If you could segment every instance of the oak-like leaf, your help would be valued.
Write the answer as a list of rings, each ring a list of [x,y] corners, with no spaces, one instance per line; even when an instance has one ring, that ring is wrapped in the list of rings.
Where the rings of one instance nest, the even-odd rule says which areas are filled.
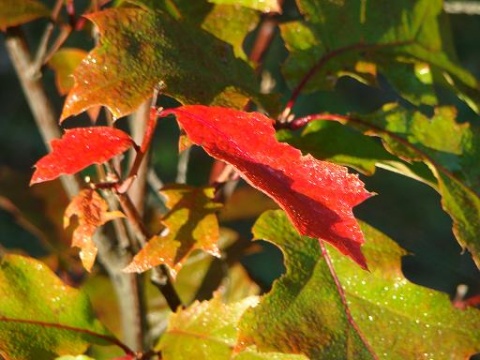
[[[219,237],[219,230],[218,221],[215,213],[222,206],[218,203],[213,201],[214,189],[210,187],[202,188],[196,188],[179,184],[162,188],[161,192],[166,199],[166,204],[170,211],[163,217],[162,222],[166,227],[161,234],[150,239],[146,246],[136,255],[131,263],[124,270],[128,272],[141,272],[161,264],[167,265],[174,276],[179,271],[190,253],[194,250],[200,249],[208,252],[216,256],[220,256],[217,244]]]
[[[235,167],[246,181],[272,198],[284,209],[299,232],[305,235],[330,242],[366,269],[366,263],[360,249],[364,241],[361,231],[353,215],[352,208],[371,196],[357,176],[349,173],[346,168],[335,164],[315,159],[309,155],[303,157],[299,150],[276,140],[273,120],[259,113],[250,113],[219,107],[193,106],[186,106],[165,111],[163,115],[174,114],[181,126],[193,143],[201,146],[213,157],[231,164]]]
[[[367,240],[363,250],[369,265],[370,272],[360,271],[354,263],[327,244],[326,251],[330,260],[330,266],[322,255],[322,250],[316,241],[298,234],[281,211],[268,211],[259,218],[253,228],[255,237],[267,240],[279,246],[285,256],[286,274],[274,283],[271,292],[264,296],[256,307],[247,309],[239,323],[241,330],[239,341],[245,345],[255,344],[263,351],[280,351],[306,354],[313,359],[421,359],[466,359],[480,350],[480,334],[477,327],[480,322],[480,310],[472,308],[461,310],[455,308],[446,294],[411,283],[403,275],[401,267],[402,256],[406,254],[395,242],[374,228],[362,223],[361,226]],[[347,306],[351,316],[348,321]]]
[[[72,245],[81,249],[79,255],[86,270],[90,271],[93,265],[97,252],[97,248],[93,240],[93,235],[97,229],[108,221],[125,216],[119,211],[108,211],[108,205],[104,199],[95,191],[91,189],[85,189],[72,199],[65,212],[63,220],[64,222],[64,227],[68,227],[72,216],[76,215],[78,219],[78,225],[74,231],[72,241]]]
[[[101,105],[107,106],[115,117],[123,116],[133,111],[152,94],[153,89],[161,83],[166,86],[162,92],[175,98],[183,103],[212,103],[240,108],[244,106],[250,97],[256,96],[258,88],[253,70],[247,62],[235,57],[231,45],[221,40],[192,22],[175,19],[165,12],[144,8],[123,7],[94,13],[86,16],[98,26],[100,35],[100,43],[82,62],[74,74],[75,84],[68,96],[61,116],[62,120],[94,106]]]
[[[51,143],[52,152],[40,159],[35,165],[36,169],[31,180],[30,185],[55,179],[64,174],[74,174],[93,164],[100,164],[122,153],[131,147],[134,143],[130,136],[121,130],[109,127],[89,127],[87,128],[78,128],[67,130],[61,139],[54,139]]]

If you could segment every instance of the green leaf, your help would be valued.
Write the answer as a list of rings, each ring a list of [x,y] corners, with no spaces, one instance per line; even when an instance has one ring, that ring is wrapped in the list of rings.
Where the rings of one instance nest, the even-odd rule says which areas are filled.
[[[416,63],[392,62],[385,61],[385,63],[379,65],[381,73],[385,75],[389,82],[399,93],[402,97],[417,106],[424,104],[434,106],[438,104],[438,100],[433,85],[433,80],[430,68],[428,64],[417,62]]]
[[[404,277],[401,268],[401,257],[407,253],[390,239],[372,227],[362,223],[362,229],[367,240],[364,250],[369,264],[370,272],[358,271],[353,263],[329,246],[329,252],[336,272],[345,290],[351,313],[357,323],[380,358],[391,359],[416,359],[420,358],[439,359],[466,359],[480,351],[480,333],[477,328],[480,321],[480,310],[472,308],[461,310],[454,308],[446,294],[411,283]]]
[[[268,359],[291,360],[305,360],[304,356],[294,356],[276,353],[261,354],[254,347],[250,347],[241,352],[237,351],[238,322],[245,310],[257,303],[257,297],[249,297],[239,302],[228,305],[223,304],[217,296],[211,300],[203,302],[196,302],[187,309],[181,310],[171,316],[168,327],[156,348],[162,351],[162,358],[166,360],[187,359],[205,360],[210,359],[226,360],[233,359]]]
[[[401,269],[401,257],[407,253],[384,235],[367,225],[361,224],[367,241],[364,247],[370,271],[362,271],[350,260],[336,251],[333,247],[326,245],[336,275],[343,288],[348,306],[355,323],[372,348],[376,357],[384,359],[416,359],[420,358],[445,359],[464,359],[480,350],[480,334],[477,327],[480,322],[480,311],[472,308],[461,310],[454,308],[445,294],[410,283],[403,275]],[[279,211],[268,211],[254,225],[254,233],[280,246],[286,257],[287,274],[275,283],[270,293],[265,296],[255,308],[247,310],[241,321],[242,332],[241,339],[245,337],[259,346],[274,348],[284,347],[305,352],[315,359],[361,359],[362,355],[354,350],[354,343],[345,339],[357,333],[345,320],[345,314],[342,310],[341,300],[330,271],[326,265],[317,241],[306,237],[300,237],[289,223],[285,215]],[[350,326],[350,332],[345,331],[345,325]],[[337,348],[337,353],[330,352]]]
[[[299,149],[304,153],[308,153],[318,159],[330,161],[342,165],[351,167],[364,174],[369,175],[374,175],[377,166],[381,168],[410,177],[434,187],[436,186],[436,180],[427,167],[420,163],[408,163],[390,154],[375,140],[352,129],[329,121],[319,121],[310,121],[300,134],[287,130],[281,130],[277,133],[277,137],[280,141],[284,141]]]
[[[47,17],[50,15],[50,11],[42,2],[34,0],[0,0],[0,30],[5,31],[7,27],[17,26],[41,17]]]
[[[476,264],[480,267],[480,241],[478,237],[480,230],[480,168],[477,163],[480,156],[480,127],[468,123],[460,124],[455,121],[455,109],[446,107],[437,108],[433,117],[428,118],[419,112],[405,110],[395,105],[386,105],[384,109],[371,116],[345,117],[344,121],[369,135],[381,137],[388,151],[397,156],[408,161],[420,161],[426,164],[437,179],[437,183],[434,187],[442,197],[442,205],[444,209],[451,217],[453,221],[453,231],[460,245],[470,251]]]
[[[296,0],[300,10],[305,16],[305,20],[281,25],[281,31],[290,55],[284,67],[284,72],[291,87],[296,87],[304,80],[308,80],[304,89],[310,90],[330,88],[335,84],[337,77],[345,71],[362,74],[354,68],[359,61],[364,61],[379,65],[399,93],[416,102],[425,101],[430,104],[434,103],[434,98],[427,86],[422,86],[401,80],[402,73],[409,72],[409,77],[416,78],[415,69],[409,69],[401,64],[428,64],[448,74],[473,90],[478,88],[478,82],[473,76],[456,64],[450,40],[447,35],[448,22],[442,16],[442,0],[409,0],[386,2],[378,0],[369,1],[336,2],[324,0]],[[412,85],[417,88],[412,94]]]
[[[229,5],[238,5],[246,7],[264,12],[280,12],[281,8],[278,0],[209,0],[210,2],[218,4]]]
[[[260,19],[260,13],[247,7],[240,6],[237,1],[233,2],[225,1],[223,5],[220,0],[216,5],[203,0],[193,2],[189,0],[169,0],[165,1],[147,0],[122,0],[125,2],[131,3],[154,10],[162,10],[168,13],[176,19],[182,19],[202,28],[219,39],[233,46],[234,53],[237,58],[248,59],[243,50],[243,43],[248,33],[254,30]]]
[[[232,45],[236,57],[246,60],[247,56],[244,52],[243,47],[243,43],[248,33],[254,30],[258,23],[260,18],[259,14],[257,12],[244,7],[229,5],[216,5],[208,14],[205,18],[202,24],[202,28],[215,36],[221,40]]]
[[[146,246],[138,253],[124,271],[131,272],[142,272],[155,266],[162,264],[168,265],[174,276],[178,272],[192,251],[200,249],[219,257],[217,244],[219,237],[218,221],[215,213],[221,208],[221,204],[213,201],[214,195],[214,189],[210,187],[195,188],[186,185],[176,184],[162,188],[161,192],[166,199],[166,206],[171,210],[161,219],[166,228],[161,234],[150,239]]]
[[[62,115],[62,119],[79,113],[95,105],[103,105],[108,107],[117,118],[133,111],[152,94],[153,89],[161,83],[167,87],[161,91],[185,103],[218,104],[241,109],[250,97],[257,97],[257,86],[253,69],[244,61],[234,56],[232,46],[224,42],[187,20],[175,20],[166,13],[140,8],[123,7],[95,13],[88,16],[98,27],[101,35],[99,44],[82,62],[74,73],[75,85],[67,97]]]
[[[277,138],[281,141],[287,142],[300,150],[304,153],[308,153],[318,159],[331,161],[343,165],[349,166],[367,175],[372,175],[375,171],[376,164],[383,161],[397,161],[397,158],[388,153],[381,145],[374,140],[356,131],[328,121],[313,121],[308,124],[299,135],[287,130],[282,130],[277,133]]]
[[[262,351],[278,351],[287,353],[304,354],[313,359],[369,359],[373,357],[355,329],[349,322],[335,283],[323,258],[318,240],[300,236],[290,223],[282,211],[266,211],[257,221],[253,228],[255,238],[270,241],[279,246],[285,255],[286,274],[275,282],[270,293],[263,297],[257,306],[246,311],[240,323],[241,330],[240,342],[249,345],[255,345]]]
[[[0,260],[0,354],[8,358],[17,360],[42,359],[51,359],[59,355],[81,354],[86,350],[89,344],[111,345],[119,343],[95,317],[87,296],[83,293],[62,283],[51,270],[42,263],[34,259],[15,255],[5,255]]]
[[[61,96],[67,94],[74,84],[73,77],[73,73],[76,68],[86,56],[87,52],[83,50],[75,48],[62,48],[53,55],[48,62],[48,64],[55,72],[56,86]]]

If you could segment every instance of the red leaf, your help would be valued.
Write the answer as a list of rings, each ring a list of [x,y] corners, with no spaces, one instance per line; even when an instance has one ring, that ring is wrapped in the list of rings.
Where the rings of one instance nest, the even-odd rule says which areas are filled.
[[[102,163],[122,153],[134,144],[129,135],[122,131],[111,127],[90,127],[88,128],[77,128],[65,131],[61,139],[56,139],[51,142],[52,152],[39,160],[35,165],[36,169],[31,180],[30,185],[55,179],[64,174],[73,174],[78,172],[90,165]]]
[[[357,176],[348,173],[346,168],[335,164],[315,159],[311,155],[303,156],[299,150],[276,140],[273,121],[260,113],[248,113],[236,110],[218,107],[195,106],[182,106],[172,110],[163,111],[162,115],[174,114],[184,130],[192,142],[203,147],[211,156],[229,163],[235,167],[246,181],[272,198],[283,208],[296,228],[301,234],[330,242],[344,254],[349,256],[365,269],[366,262],[360,248],[364,241],[363,235],[352,212],[353,207],[371,196]]]

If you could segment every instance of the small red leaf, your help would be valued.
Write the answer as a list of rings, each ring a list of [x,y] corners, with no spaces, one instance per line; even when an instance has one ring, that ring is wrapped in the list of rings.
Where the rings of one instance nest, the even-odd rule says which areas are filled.
[[[77,247],[81,248],[80,257],[86,270],[90,271],[93,265],[97,252],[97,248],[93,240],[93,236],[97,228],[109,221],[124,216],[120,211],[108,212],[108,205],[104,199],[96,192],[90,189],[83,190],[76,196],[72,200],[65,211],[63,220],[65,229],[70,225],[70,218],[75,215],[78,217],[78,225],[73,234],[72,243],[72,247]]]
[[[64,174],[73,174],[78,172],[90,165],[95,164],[100,164],[122,153],[134,144],[129,135],[122,131],[111,127],[91,127],[87,128],[78,128],[67,130],[61,139],[56,139],[51,142],[52,152],[40,159],[35,165],[36,169],[31,180],[30,185],[55,179]]]
[[[260,113],[251,113],[219,107],[193,106],[184,106],[171,110],[163,111],[163,115],[174,114],[182,127],[193,143],[202,146],[210,155],[233,165],[250,184],[273,198],[285,211],[296,228],[301,234],[330,242],[344,254],[349,256],[365,269],[366,262],[360,248],[364,241],[363,235],[352,212],[352,208],[371,196],[357,176],[348,173],[346,168],[335,164],[315,159],[311,155],[303,156],[299,150],[276,140],[273,121]]]

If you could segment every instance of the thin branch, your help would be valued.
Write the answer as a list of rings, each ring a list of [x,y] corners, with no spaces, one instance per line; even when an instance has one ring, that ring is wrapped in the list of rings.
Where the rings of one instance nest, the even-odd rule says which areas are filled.
[[[138,168],[135,180],[128,191],[129,197],[130,197],[138,212],[143,216],[145,206],[145,202],[148,167],[148,161],[142,161],[141,165]],[[141,143],[146,131],[150,116],[150,110],[153,102],[149,99],[142,104],[136,112],[129,117],[129,121],[131,132],[131,136],[136,143]],[[132,157],[132,167],[136,157]]]
[[[354,329],[370,353],[374,359],[378,359],[378,357],[361,330],[358,326],[351,313],[350,310],[343,287],[337,275],[329,254],[323,241],[319,241],[322,253],[336,286],[344,308],[347,319],[349,323]]]
[[[65,41],[68,36],[70,29],[66,28],[62,28],[59,38],[55,41],[55,47],[48,52],[48,44],[55,29],[55,26],[63,4],[63,0],[57,0],[53,9],[48,23],[41,38],[36,54],[35,59],[32,64],[31,68],[31,72],[32,76],[37,77],[42,77],[40,72],[41,68],[45,63],[48,57],[52,56],[52,55],[61,45]],[[68,29],[66,33],[64,29]]]
[[[177,168],[176,183],[183,184],[187,183],[187,179],[188,165],[190,156],[191,148],[188,148],[184,150],[179,154],[179,159],[177,164]]]
[[[144,310],[141,306],[142,296],[140,285],[140,277],[135,274],[128,274],[121,271],[131,260],[131,255],[126,249],[120,248],[103,234],[96,233],[95,241],[97,245],[100,262],[103,264],[111,279],[117,295],[121,309],[123,332],[127,343],[136,350],[141,350],[143,346],[143,328],[138,325],[145,316]],[[7,29],[6,38],[6,47],[10,58],[15,69],[35,121],[46,146],[54,139],[61,138],[61,133],[57,123],[58,118],[41,82],[41,78],[32,76],[30,69],[33,65],[31,54],[22,31],[18,26]],[[81,182],[78,176],[62,176],[61,180],[64,188],[69,198],[73,198],[80,191]]]
[[[50,100],[47,96],[40,78],[32,76],[31,70],[32,68],[32,59],[22,30],[18,27],[7,28],[6,46],[7,51],[18,76],[26,98],[44,142],[51,151],[50,141],[61,137],[61,133],[57,123],[57,117],[53,106]],[[80,180],[72,176],[63,176],[61,179],[63,186],[70,198],[76,195],[80,189]]]

